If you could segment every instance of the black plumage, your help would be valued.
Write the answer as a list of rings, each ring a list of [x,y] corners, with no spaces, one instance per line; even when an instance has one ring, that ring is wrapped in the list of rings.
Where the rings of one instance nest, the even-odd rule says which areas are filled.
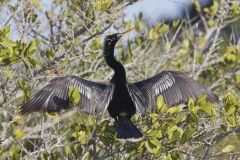
[[[121,139],[136,140],[142,139],[143,135],[133,123],[130,118],[137,112],[142,113],[149,111],[154,111],[156,107],[156,102],[159,95],[163,96],[165,101],[168,106],[172,106],[189,102],[189,98],[193,98],[194,100],[203,95],[207,95],[207,100],[211,102],[218,102],[218,97],[211,91],[183,73],[176,71],[164,71],[154,77],[138,82],[130,84],[127,81],[125,69],[121,63],[115,60],[114,55],[114,47],[117,42],[126,32],[122,33],[119,33],[107,36],[105,40],[104,49],[104,57],[108,65],[114,70],[114,74],[110,82],[111,83],[98,83],[90,81],[74,76],[59,77],[51,80],[49,84],[42,89],[26,103],[22,106],[21,111],[22,114],[34,112],[56,112],[70,107],[69,97],[68,93],[71,85],[79,89],[80,97],[81,97],[80,101],[77,105],[81,111],[92,114],[95,113],[108,111],[111,117],[115,119],[117,131],[117,138]]]
[[[36,93],[28,102],[24,104],[21,110],[22,114],[34,112],[57,112],[62,109],[66,109],[70,107],[69,97],[68,93],[70,86],[75,86],[73,87],[79,88],[79,91],[81,99],[78,105],[81,111],[91,114],[105,110],[104,106],[108,104],[112,96],[114,85],[109,83],[98,83],[90,81],[74,76],[67,76],[63,77],[59,77],[51,80],[49,84]]]

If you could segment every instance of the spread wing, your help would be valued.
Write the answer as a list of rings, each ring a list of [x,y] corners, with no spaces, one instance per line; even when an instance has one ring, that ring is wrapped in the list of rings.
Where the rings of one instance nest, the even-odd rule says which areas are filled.
[[[64,77],[59,77],[51,80],[49,84],[36,93],[29,101],[22,106],[21,111],[22,114],[33,112],[56,112],[62,109],[66,109],[70,107],[70,102],[69,98],[68,93],[70,86],[74,86],[74,88],[79,89],[80,96],[80,100],[77,105],[81,111],[92,114],[96,112],[105,111],[112,97],[113,92],[114,88],[114,85],[109,83],[110,84],[99,83],[88,81],[75,76],[66,76]]]
[[[189,98],[193,98],[195,101],[199,97],[203,95],[207,95],[207,100],[214,103],[219,101],[218,97],[211,91],[193,79],[189,77],[185,74],[181,72],[175,71],[164,71],[159,74],[149,79],[134,83],[128,85],[129,92],[135,104],[137,109],[139,112],[154,111],[156,107],[157,96],[162,95],[164,98],[165,102],[168,106],[172,106],[180,104],[188,103]]]

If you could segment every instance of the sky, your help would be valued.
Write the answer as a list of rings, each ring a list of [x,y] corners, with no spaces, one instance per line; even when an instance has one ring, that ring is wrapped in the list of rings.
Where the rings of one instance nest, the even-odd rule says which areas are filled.
[[[192,4],[192,0],[140,0],[135,3],[126,7],[123,12],[124,14],[124,20],[127,21],[134,21],[142,11],[143,15],[143,21],[150,26],[151,26],[157,22],[163,21],[166,20],[170,21],[175,20],[181,18],[183,18],[186,11],[188,11]],[[53,2],[53,0],[41,0],[41,4],[44,6],[45,10],[49,10],[51,9],[51,5]],[[214,0],[198,0],[198,1],[202,6],[206,6]],[[1,15],[0,17],[5,19],[5,20],[9,19],[7,15]],[[17,39],[16,35],[15,33],[13,39]],[[4,24],[4,20],[0,23]],[[17,2],[14,0],[12,0],[12,2]],[[10,26],[13,28],[15,27]],[[1,24],[0,27],[2,27]]]
[[[129,5],[124,11],[125,17],[124,15],[124,20],[127,21],[136,19],[140,12],[144,13],[143,14],[143,19],[147,24],[151,26],[157,22],[166,20],[168,21],[172,21],[181,18],[183,18],[187,10],[188,12],[192,5],[192,0],[141,0],[131,5]],[[212,0],[198,0],[198,1],[203,7],[207,6],[211,4]]]

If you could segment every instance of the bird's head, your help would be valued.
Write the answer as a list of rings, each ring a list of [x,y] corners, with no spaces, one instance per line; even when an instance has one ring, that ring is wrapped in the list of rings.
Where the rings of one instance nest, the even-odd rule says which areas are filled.
[[[116,33],[111,35],[108,35],[105,39],[105,47],[110,48],[114,48],[119,39],[132,30],[133,29],[120,33]]]

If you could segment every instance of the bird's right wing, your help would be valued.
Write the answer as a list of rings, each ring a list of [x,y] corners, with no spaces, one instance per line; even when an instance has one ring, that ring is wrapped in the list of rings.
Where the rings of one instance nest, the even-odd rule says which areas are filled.
[[[67,76],[63,77],[59,77],[51,80],[49,84],[36,93],[29,101],[22,106],[21,111],[22,114],[34,112],[57,112],[62,109],[66,109],[70,107],[69,88],[72,86],[78,90],[80,94],[80,100],[77,105],[80,110],[81,111],[92,114],[98,112],[106,110],[109,103],[112,98],[113,91],[114,89],[114,85],[109,83],[98,83],[85,80],[75,76]]]
[[[203,95],[207,95],[207,100],[211,102],[219,102],[218,97],[211,91],[193,79],[189,77],[184,73],[176,71],[164,71],[159,74],[153,77],[146,80],[134,83],[128,85],[128,89],[131,96],[136,106],[137,111],[143,113],[147,111],[154,111],[156,108],[156,102],[159,95],[162,95],[167,105],[170,106],[187,103],[191,97],[194,101],[198,98]]]

